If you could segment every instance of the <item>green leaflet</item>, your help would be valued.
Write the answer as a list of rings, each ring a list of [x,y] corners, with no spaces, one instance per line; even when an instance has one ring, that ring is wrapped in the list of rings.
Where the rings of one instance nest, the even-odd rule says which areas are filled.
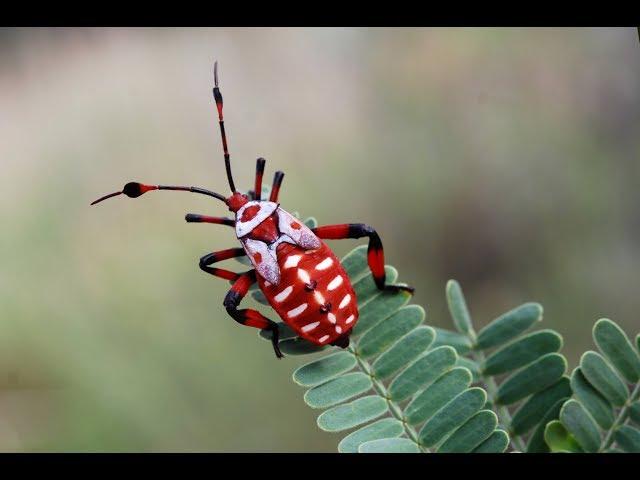
[[[408,302],[410,298],[410,294],[403,291],[395,294],[384,293],[380,294],[375,298],[364,306],[360,311],[360,316],[353,330],[352,337],[361,335],[387,318]]]
[[[596,323],[593,329],[593,338],[599,349],[620,374],[630,383],[636,383],[640,378],[640,358],[637,352],[632,346],[628,338],[621,328],[609,319],[600,319]]]
[[[384,379],[399,370],[402,366],[407,365],[427,350],[432,343],[435,337],[435,333],[433,328],[425,326],[420,326],[400,339],[388,350],[376,359],[372,366],[374,374],[379,378]]]
[[[460,286],[456,280],[448,280],[446,287],[446,295],[449,309],[455,325],[458,331],[467,335],[472,329],[470,315]]]
[[[316,345],[301,338],[296,338],[294,339],[290,339],[279,342],[279,347],[283,354],[288,355],[306,355],[319,352],[328,349],[328,346],[322,346]]]
[[[494,353],[485,360],[482,370],[484,375],[496,375],[515,370],[532,362],[544,355],[548,353],[557,352],[562,347],[562,337],[557,333],[551,330],[540,330],[524,336],[507,345]]]
[[[477,347],[480,349],[485,349],[497,346],[503,344],[527,330],[537,321],[541,321],[543,311],[542,306],[536,303],[526,303],[502,315],[491,322],[478,333],[477,340]]]
[[[580,362],[581,370],[584,376],[593,387],[597,390],[611,403],[616,406],[622,406],[630,394],[626,386],[613,369],[601,355],[593,351],[589,351],[582,355]]]
[[[448,434],[463,424],[477,412],[482,408],[486,401],[486,394],[484,390],[475,387],[465,391],[458,395],[439,410],[427,421],[419,432],[419,436],[421,444],[427,447],[431,447],[439,442]]]
[[[308,364],[302,366],[295,371],[293,375],[294,381],[301,386],[312,387],[323,383],[335,377],[352,369],[356,364],[356,359],[354,355],[347,351],[343,351],[326,356]]]
[[[311,408],[325,408],[333,406],[343,402],[363,393],[371,389],[372,383],[369,376],[361,372],[353,372],[341,376],[313,388],[307,391],[304,396],[305,401]]]
[[[400,436],[404,432],[404,428],[401,422],[394,418],[384,418],[353,432],[344,438],[338,445],[338,451],[342,453],[356,453],[360,444],[373,440],[384,438],[391,438]]]
[[[472,375],[472,380],[474,383],[480,381],[481,375],[480,368],[476,362],[466,357],[460,356],[456,362],[456,366],[463,367],[469,370]]]
[[[358,343],[358,354],[365,358],[378,354],[386,350],[396,341],[415,328],[424,321],[425,316],[425,312],[423,308],[417,305],[409,305],[401,308],[389,317],[381,322],[364,334]]]
[[[420,451],[417,445],[412,441],[406,438],[386,438],[384,439],[380,439],[374,440],[361,444],[357,450],[361,453],[419,453]]]
[[[515,413],[512,418],[511,427],[511,431],[513,435],[521,435],[526,433],[540,423],[557,402],[563,399],[570,397],[572,393],[568,377],[562,377],[561,379],[549,387],[532,395]]]
[[[631,453],[635,453],[640,452],[640,431],[637,429],[627,425],[621,425],[615,433],[614,437],[616,442],[623,451]]]
[[[471,341],[466,335],[440,328],[434,328],[436,335],[434,346],[440,346],[447,345],[453,347],[460,356],[471,351],[472,347]]]
[[[404,410],[406,421],[413,425],[421,423],[429,418],[453,398],[467,389],[471,383],[472,377],[468,370],[464,368],[454,368],[439,377],[436,381],[416,396],[407,406]]]
[[[599,393],[591,385],[584,376],[579,366],[574,371],[571,377],[571,387],[575,396],[590,414],[602,429],[609,429],[612,425],[614,421],[614,417],[612,408],[609,402]]]
[[[565,402],[569,398],[563,398],[558,401],[547,413],[538,425],[529,439],[526,451],[529,453],[544,453],[549,452],[549,447],[545,441],[546,427],[550,422],[557,420],[561,409]]]
[[[565,403],[560,412],[560,420],[567,431],[571,433],[583,450],[587,452],[597,452],[602,441],[599,431],[595,422],[592,418],[578,401],[572,399]]]
[[[546,355],[514,374],[503,382],[500,386],[495,401],[498,404],[509,405],[531,394],[541,390],[551,385],[560,379],[564,375],[566,368],[566,361],[563,356],[556,353],[551,353]]]
[[[497,417],[491,410],[481,410],[472,417],[447,438],[437,451],[442,453],[453,452],[469,452],[479,445],[493,433],[498,423]]]
[[[509,443],[509,437],[507,433],[503,430],[497,429],[484,441],[473,450],[472,453],[500,453],[504,452],[507,448]]]
[[[404,370],[393,380],[389,386],[389,395],[393,400],[398,401],[404,400],[437,378],[443,373],[453,367],[457,359],[457,355],[454,349],[444,345],[429,352],[415,361]]]
[[[545,441],[553,453],[554,452],[581,452],[582,450],[580,446],[573,436],[567,431],[560,421],[555,420],[549,423],[548,423],[545,429],[544,436]]]
[[[387,402],[381,397],[376,395],[370,395],[358,399],[346,404],[336,406],[326,411],[319,416],[317,421],[318,425],[322,430],[335,432],[352,428],[377,418],[387,412],[388,406]]]
[[[384,294],[376,286],[374,281],[371,275],[367,275],[357,280],[352,280],[352,285],[356,294],[360,312],[368,303]],[[396,282],[398,275],[398,271],[394,268],[386,265],[385,270],[388,282]]]

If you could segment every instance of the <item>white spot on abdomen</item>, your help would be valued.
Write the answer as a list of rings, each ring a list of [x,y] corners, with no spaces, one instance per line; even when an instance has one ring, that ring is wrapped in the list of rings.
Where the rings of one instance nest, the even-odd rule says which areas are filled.
[[[351,299],[351,295],[350,294],[346,294],[342,300],[339,305],[339,309],[342,309],[347,306]]]
[[[335,324],[336,322],[336,318],[334,314],[332,313],[328,313],[328,318],[331,323]]]
[[[351,315],[345,320],[345,324],[348,324],[354,321],[355,317],[353,314]]]
[[[329,335],[325,335],[318,340],[321,343],[323,343],[329,339]]]
[[[286,313],[289,318],[293,318],[305,311],[308,305],[307,303],[304,303]]]
[[[287,258],[283,268],[290,268],[295,267],[297,266],[301,259],[302,255],[289,255]]]
[[[297,273],[298,274],[298,278],[304,283],[306,284],[310,283],[310,277],[307,271],[303,270],[304,269],[299,269]]]
[[[327,289],[330,291],[335,289],[343,283],[343,279],[341,275],[338,275],[328,284]]]
[[[317,290],[315,291],[314,292],[314,296],[318,304],[323,305],[325,302],[325,300],[322,294]]]
[[[320,323],[321,322],[317,321],[306,325],[301,328],[302,332],[306,332],[305,333],[315,329]]]
[[[323,261],[316,265],[315,269],[320,271],[325,270],[330,267],[333,263],[332,257],[328,257],[323,260]]]
[[[278,302],[283,302],[291,293],[293,289],[293,287],[292,286],[288,286],[274,297],[274,299]]]

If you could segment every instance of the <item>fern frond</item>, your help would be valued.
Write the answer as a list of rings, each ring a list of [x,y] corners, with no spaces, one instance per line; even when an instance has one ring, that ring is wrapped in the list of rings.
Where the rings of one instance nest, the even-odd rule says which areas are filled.
[[[545,435],[546,442],[554,452],[563,451],[608,452],[616,451],[633,452],[640,452],[640,344],[638,335],[635,347],[621,328],[610,319],[599,319],[593,327],[593,339],[599,351],[588,351],[581,357],[580,364],[573,372],[571,378],[572,398],[563,403],[559,412],[559,421],[547,425]]]
[[[476,333],[462,290],[456,280],[450,280],[445,288],[449,310],[456,330],[436,329],[436,345],[448,345],[456,349],[459,356],[458,365],[465,367],[474,373],[473,384],[484,387],[488,394],[488,407],[497,415],[500,427],[509,432],[511,446],[515,451],[542,452],[549,450],[543,439],[545,425],[558,417],[561,405],[571,396],[570,382],[565,373],[567,366],[566,359],[558,353],[562,346],[562,337],[555,331],[547,329],[526,333],[542,319],[543,308],[537,303],[526,303],[500,316]]]

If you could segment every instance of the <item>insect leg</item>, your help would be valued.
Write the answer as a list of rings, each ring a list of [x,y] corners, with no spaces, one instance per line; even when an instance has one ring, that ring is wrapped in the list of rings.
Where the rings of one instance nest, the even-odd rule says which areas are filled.
[[[246,254],[243,248],[231,248],[229,249],[210,253],[200,258],[199,265],[202,270],[215,276],[225,279],[236,281],[242,274],[219,268],[209,267],[214,263],[220,261],[245,255]]]
[[[253,199],[257,201],[261,200],[262,181],[266,160],[263,158],[258,158],[256,162],[256,171],[254,188],[253,193]]]
[[[256,328],[270,330],[272,333],[272,343],[275,354],[278,359],[283,357],[278,345],[279,335],[278,325],[271,320],[265,317],[259,312],[253,309],[246,309],[238,310],[238,306],[247,293],[249,288],[256,280],[255,269],[240,275],[225,297],[223,304],[230,316],[240,324]]]
[[[277,202],[281,185],[285,174],[281,171],[275,171],[274,178],[271,190],[269,201],[273,202]]]
[[[234,227],[236,222],[232,219],[227,217],[215,217],[203,215],[198,214],[188,213],[185,217],[186,222],[191,223],[203,223],[220,224],[229,226]]]
[[[402,290],[413,293],[413,287],[398,285],[389,285],[385,283],[386,279],[385,270],[384,253],[382,243],[380,238],[376,231],[370,226],[363,224],[340,224],[317,227],[312,230],[320,239],[357,239],[365,236],[369,238],[367,257],[368,264],[373,276],[376,285],[378,289],[388,291],[397,291]]]

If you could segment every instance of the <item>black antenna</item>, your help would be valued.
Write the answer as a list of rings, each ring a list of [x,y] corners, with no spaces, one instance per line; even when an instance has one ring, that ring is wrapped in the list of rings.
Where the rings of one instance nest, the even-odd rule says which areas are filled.
[[[230,157],[228,150],[226,135],[223,116],[223,99],[218,86],[218,62],[215,60],[214,67],[214,83],[213,94],[216,105],[218,111],[219,123],[222,140],[226,171],[228,182],[232,192],[236,192],[236,190],[231,172]]]
[[[124,186],[122,191],[114,192],[99,198],[91,203],[91,206],[115,196],[123,194],[131,198],[136,198],[149,191],[156,190],[163,190],[186,191],[205,195],[213,197],[226,203],[226,200],[224,196],[215,192],[198,187],[188,186],[149,185],[143,184],[136,182],[129,182]]]

